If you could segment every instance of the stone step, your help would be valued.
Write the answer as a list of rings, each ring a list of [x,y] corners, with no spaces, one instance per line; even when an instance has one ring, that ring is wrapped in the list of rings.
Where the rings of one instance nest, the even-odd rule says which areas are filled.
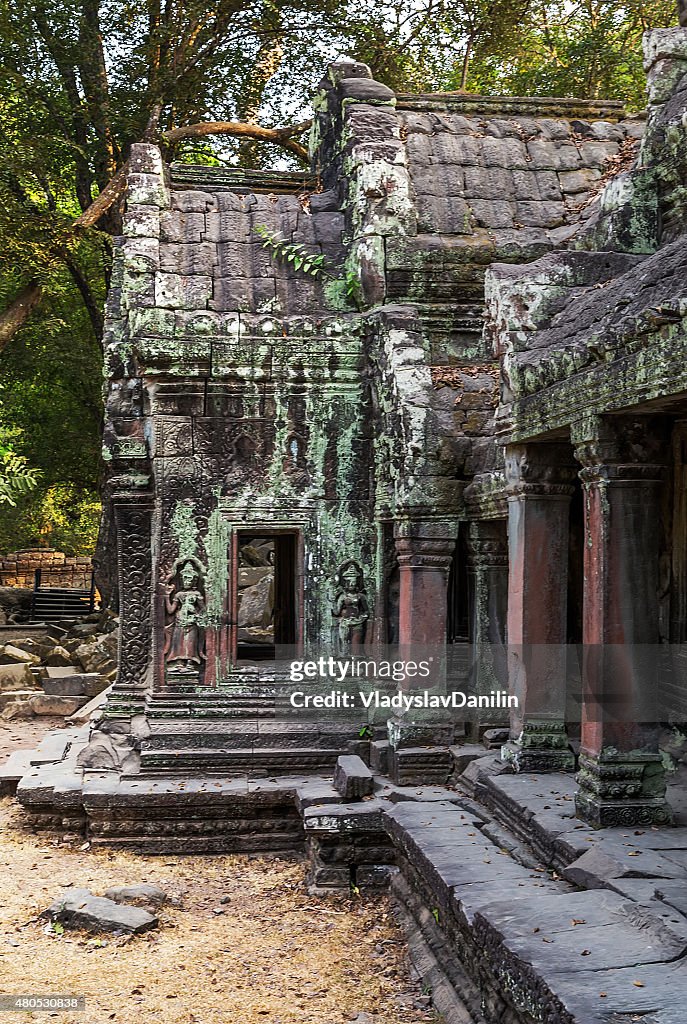
[[[10,704],[16,702],[26,702],[40,691],[33,689],[28,690],[23,689],[19,690],[0,692],[0,711]]]
[[[191,772],[247,772],[265,770],[273,774],[288,772],[309,772],[328,769],[332,772],[342,748],[274,748],[256,749],[251,747],[242,749],[218,748],[214,749],[194,748],[179,750],[171,749],[141,750],[141,772],[147,774],[158,771]]]
[[[219,699],[215,697],[196,700],[175,697],[174,699],[151,699],[148,704],[147,717],[152,720],[163,719],[213,719],[270,718],[276,717],[277,707],[275,700],[247,698]]]
[[[30,771],[32,766],[31,760],[32,750],[15,750],[0,767],[0,796],[12,795],[16,793],[18,784],[22,777]]]
[[[150,735],[143,743],[143,751],[163,749],[181,750],[190,749],[267,749],[271,748],[290,749],[310,748],[315,749],[337,745],[344,751],[359,742],[357,726],[331,724],[286,722],[282,720],[236,721],[229,723],[223,718],[213,721],[176,721],[154,722]]]

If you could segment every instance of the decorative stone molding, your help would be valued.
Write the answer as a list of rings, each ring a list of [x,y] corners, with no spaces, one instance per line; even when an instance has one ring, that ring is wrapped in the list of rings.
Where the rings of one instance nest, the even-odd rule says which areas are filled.
[[[533,495],[541,498],[568,499],[573,494],[576,471],[571,459],[570,445],[551,443],[539,443],[523,445],[507,445],[505,454],[506,474],[506,492],[510,500]]]
[[[515,743],[504,745],[502,749],[502,759],[511,765],[516,772],[540,772],[573,771],[575,767],[575,757],[570,747],[565,722],[559,721],[528,719]]]
[[[673,812],[665,799],[665,773],[659,753],[603,751],[598,758],[592,758],[582,753],[579,761],[580,769],[576,778],[580,788],[576,796],[576,807],[579,817],[597,827],[646,827],[671,824]]]

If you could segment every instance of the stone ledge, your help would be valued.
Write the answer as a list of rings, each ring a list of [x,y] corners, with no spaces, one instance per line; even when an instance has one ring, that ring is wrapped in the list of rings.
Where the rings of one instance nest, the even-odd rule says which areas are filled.
[[[456,92],[420,94],[397,93],[397,110],[434,111],[439,110],[464,114],[496,114],[577,118],[585,117],[590,120],[622,120],[625,116],[625,109],[621,101],[603,100],[596,101],[572,98],[503,96],[486,96]]]

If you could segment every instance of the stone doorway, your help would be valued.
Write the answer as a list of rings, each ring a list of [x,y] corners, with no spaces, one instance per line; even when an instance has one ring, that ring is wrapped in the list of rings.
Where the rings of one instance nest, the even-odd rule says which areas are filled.
[[[256,533],[240,530],[237,539],[237,568],[233,606],[236,610],[236,659],[249,661],[274,659],[276,645],[295,645],[297,637],[296,565],[297,535],[290,532]]]

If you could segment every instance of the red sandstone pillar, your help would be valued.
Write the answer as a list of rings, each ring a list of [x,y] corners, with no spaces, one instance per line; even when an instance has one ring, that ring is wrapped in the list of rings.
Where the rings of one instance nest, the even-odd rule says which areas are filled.
[[[659,570],[661,455],[666,446],[652,431],[648,418],[608,422],[596,419],[578,430],[575,455],[584,467],[580,474],[585,488],[585,542],[583,639],[583,711],[578,794],[576,804],[579,816],[595,826],[644,826],[670,823],[672,813],[665,799],[664,771],[658,748],[658,718]]]
[[[511,744],[504,748],[503,755],[519,771],[558,771],[574,769],[574,756],[569,746],[565,723],[566,691],[567,589],[570,502],[575,472],[569,445],[546,443],[508,446],[506,450],[509,514],[508,648],[509,689],[518,699],[518,707],[511,709]]]
[[[410,644],[443,647],[446,643],[446,631],[448,580],[455,542],[453,538],[431,538],[414,536],[396,538],[399,570],[399,643],[402,647]]]
[[[396,524],[395,537],[399,568],[399,655],[406,660],[432,658],[432,673],[428,679],[408,679],[401,685],[406,691],[427,689],[445,694],[446,684],[445,660],[448,583],[457,526],[442,521],[417,523],[405,520]],[[404,747],[448,747],[453,741],[455,729],[451,709],[440,712],[423,712],[395,716],[389,723],[389,735],[394,750]]]

